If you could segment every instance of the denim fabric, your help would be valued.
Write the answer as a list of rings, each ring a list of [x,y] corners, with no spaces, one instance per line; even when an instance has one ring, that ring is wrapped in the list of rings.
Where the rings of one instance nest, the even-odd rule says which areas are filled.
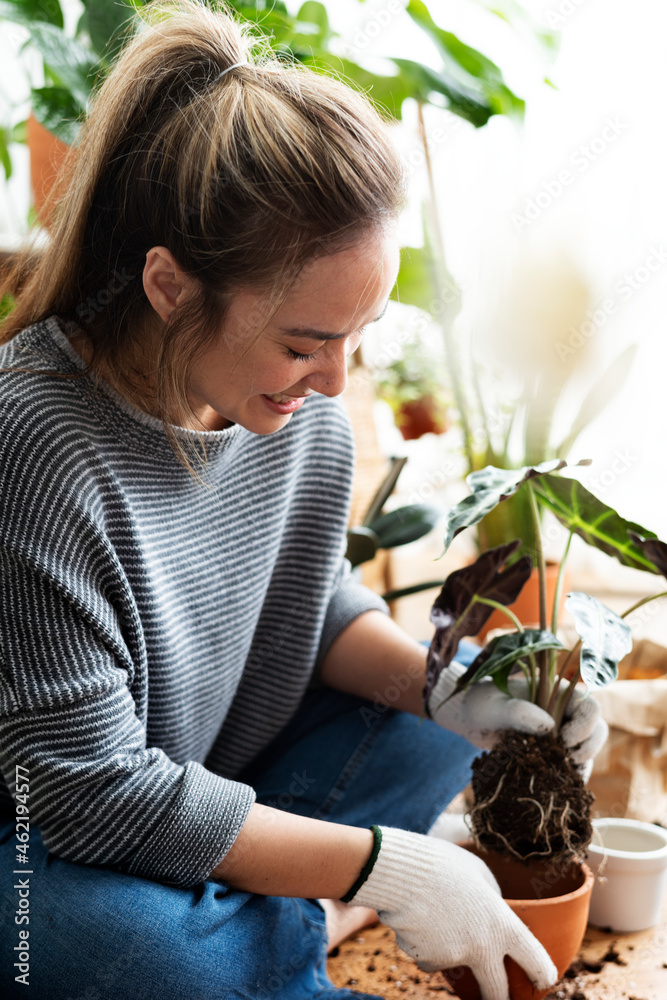
[[[260,895],[233,889],[224,883],[205,881],[186,891],[103,868],[70,863],[47,852],[36,827],[31,828],[29,853],[31,874],[18,873],[13,821],[0,824],[0,993],[8,1000],[28,995],[35,1000],[326,1000],[379,1000],[376,996],[333,986],[326,973],[327,936],[324,911],[318,900]],[[344,824],[366,826],[375,823],[426,833],[449,802],[468,781],[471,761],[480,752],[466,741],[430,721],[325,687],[307,692],[290,724],[237,778],[254,786],[259,802],[302,815]],[[29,930],[30,988],[16,982],[20,928]],[[19,897],[18,880],[30,877],[30,925],[14,923]],[[383,694],[389,701],[397,697],[389,688]],[[461,648],[458,659],[475,655]]]

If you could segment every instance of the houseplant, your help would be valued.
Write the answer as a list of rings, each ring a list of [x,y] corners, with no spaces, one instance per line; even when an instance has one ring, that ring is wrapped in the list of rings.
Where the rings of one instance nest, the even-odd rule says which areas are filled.
[[[388,403],[392,410],[395,423],[405,440],[415,440],[427,433],[442,434],[450,426],[449,411],[450,402],[443,389],[443,379],[434,360],[417,340],[404,344],[401,356],[390,362],[377,377],[377,394]]]
[[[520,546],[520,538],[482,553],[475,563],[449,576],[433,606],[431,618],[436,628],[428,656],[423,709],[454,658],[460,638],[476,633],[494,609],[502,610],[515,629],[490,641],[458,679],[449,697],[489,677],[506,694],[516,682],[509,677],[517,668],[524,676],[524,694],[554,718],[554,732],[543,736],[529,736],[509,730],[473,763],[473,792],[476,800],[470,815],[474,847],[495,867],[497,853],[526,865],[545,862],[546,869],[533,871],[529,883],[539,896],[547,886],[572,879],[573,866],[582,859],[592,835],[590,812],[592,798],[558,734],[579,679],[590,690],[606,685],[616,678],[618,661],[631,649],[631,632],[624,619],[642,605],[667,593],[650,594],[619,616],[589,594],[571,592],[566,602],[580,640],[568,651],[556,634],[558,597],[547,609],[543,551],[538,523],[538,503],[551,510],[569,532],[559,582],[574,533],[626,565],[666,576],[667,572],[667,546],[644,528],[623,518],[575,480],[558,475],[567,463],[558,460],[516,470],[503,470],[491,466],[471,474],[467,481],[473,492],[448,513],[444,552],[457,533],[478,523],[484,515],[520,490],[525,491],[534,522],[540,587],[540,628],[526,630],[508,609],[532,572],[532,558],[526,555],[507,565]],[[476,985],[451,973],[461,996],[475,996]],[[506,893],[516,900],[517,894],[506,887]],[[517,983],[514,1000],[523,993]]]
[[[362,44],[342,46],[331,26],[326,4],[308,0],[292,15],[283,0],[227,0],[226,6],[253,25],[275,51],[323,73],[342,74],[398,121],[407,98],[445,108],[479,128],[494,114],[523,115],[524,103],[506,84],[498,67],[489,58],[435,24],[423,0],[410,0],[400,16],[407,17],[438,44],[442,64],[438,69],[407,59],[389,58],[390,73],[374,72],[367,67]],[[30,87],[30,102],[35,125],[41,125],[54,136],[53,148],[62,153],[62,145],[72,144],[94,93],[109,72],[124,42],[137,30],[145,0],[82,0],[84,10],[73,31],[66,29],[60,0],[0,0],[0,18],[20,24],[28,33],[27,45],[41,54],[45,81]],[[491,18],[502,17],[548,53],[555,53],[557,33],[539,28],[518,4],[490,9],[482,3],[478,4]],[[0,130],[0,158],[6,173],[11,171],[10,145],[26,132],[14,132]]]
[[[443,512],[437,507],[427,504],[412,504],[384,513],[385,505],[395,487],[401,472],[407,462],[407,458],[391,458],[389,471],[377,490],[366,511],[361,525],[348,528],[348,544],[346,554],[353,569],[373,559],[379,549],[388,549],[403,545],[421,538],[434,528],[443,519]]]

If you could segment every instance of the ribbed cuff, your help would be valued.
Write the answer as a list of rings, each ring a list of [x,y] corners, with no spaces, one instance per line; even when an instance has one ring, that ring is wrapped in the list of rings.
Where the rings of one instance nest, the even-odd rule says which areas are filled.
[[[368,828],[373,832],[374,838],[374,843],[371,853],[358,878],[350,889],[344,896],[339,899],[346,904],[352,900],[369,876],[374,866],[379,853],[382,841],[382,833],[380,827],[375,824]]]

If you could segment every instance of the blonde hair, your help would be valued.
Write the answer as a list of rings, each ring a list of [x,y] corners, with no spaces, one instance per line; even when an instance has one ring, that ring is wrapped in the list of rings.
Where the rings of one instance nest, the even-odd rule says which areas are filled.
[[[396,218],[405,201],[405,178],[386,122],[366,97],[338,80],[279,59],[222,5],[214,7],[199,0],[152,3],[140,11],[141,25],[102,86],[65,166],[49,246],[40,253],[26,253],[11,277],[17,303],[0,330],[1,344],[26,327],[54,313],[84,330],[93,354],[90,367],[105,371],[125,397],[145,408],[148,389],[145,377],[131,361],[136,345],[155,318],[141,284],[146,252],[153,246],[166,246],[185,272],[197,279],[198,294],[174,312],[160,332],[159,360],[150,402],[151,411],[162,419],[176,452],[190,465],[168,421],[192,415],[186,394],[189,366],[220,329],[233,296],[241,287],[284,291],[307,261],[344,249],[372,230]]]

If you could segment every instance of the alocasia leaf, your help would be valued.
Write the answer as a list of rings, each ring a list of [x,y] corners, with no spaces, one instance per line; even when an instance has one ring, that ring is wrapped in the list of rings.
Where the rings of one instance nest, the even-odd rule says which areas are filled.
[[[517,469],[502,469],[490,465],[467,476],[466,482],[473,492],[448,512],[446,522],[447,529],[445,539],[443,553],[448,549],[454,537],[466,528],[476,524],[480,521],[502,501],[513,495],[523,483],[529,480],[559,470],[568,464],[562,460],[550,460],[535,467],[527,466]]]
[[[590,545],[616,558],[624,565],[655,573],[659,572],[651,560],[633,540],[629,532],[652,540],[656,539],[655,534],[635,523],[626,520],[615,510],[601,501],[576,480],[549,475],[542,478],[534,487],[538,501],[552,511],[560,522],[570,531],[576,533]]]
[[[538,629],[527,629],[522,632],[514,632],[496,637],[486,645],[458,681],[452,695],[476,683],[485,677],[492,676],[500,688],[507,693],[507,677],[512,667],[519,660],[545,650],[565,648],[560,640],[551,632]]]
[[[583,592],[571,592],[568,596],[564,606],[573,616],[577,633],[582,641],[580,665],[582,679],[588,688],[603,687],[615,680],[618,674],[618,662],[632,649],[632,640],[631,629],[618,615],[595,598]]]
[[[667,544],[657,538],[646,538],[632,530],[628,530],[628,535],[650,561],[658,572],[667,578]]]
[[[446,580],[431,610],[431,621],[437,627],[428,652],[424,699],[428,698],[442,670],[452,662],[461,637],[476,635],[492,614],[493,608],[474,599],[480,597],[508,605],[515,601],[531,573],[532,561],[527,555],[503,571],[502,568],[520,545],[520,540],[516,540],[483,553],[474,563],[450,574]]]

